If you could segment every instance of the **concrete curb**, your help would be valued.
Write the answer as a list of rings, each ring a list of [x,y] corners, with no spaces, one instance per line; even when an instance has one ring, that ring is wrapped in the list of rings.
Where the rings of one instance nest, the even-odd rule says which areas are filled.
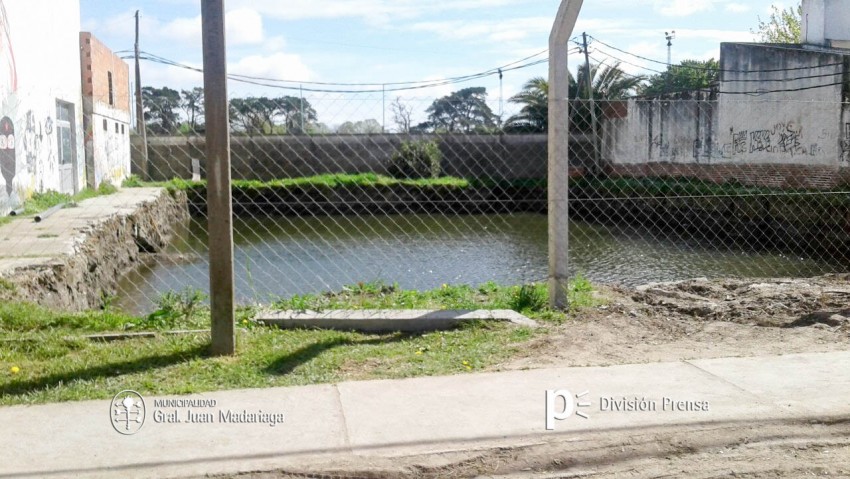
[[[481,320],[486,321],[503,321],[522,326],[534,328],[539,324],[525,316],[512,310],[349,310],[303,311],[285,310],[287,311],[261,311],[256,317],[257,322],[286,329],[304,328],[309,329],[327,329],[357,331],[373,333],[384,332],[418,332],[451,329],[467,321]]]

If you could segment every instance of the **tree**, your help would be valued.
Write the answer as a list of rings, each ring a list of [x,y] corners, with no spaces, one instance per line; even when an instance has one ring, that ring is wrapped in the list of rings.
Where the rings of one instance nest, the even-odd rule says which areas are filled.
[[[590,81],[594,99],[609,100],[618,100],[627,98],[635,94],[647,78],[643,75],[629,75],[620,67],[621,63],[617,62],[612,65],[590,64]],[[577,88],[576,98],[587,99],[586,76],[587,69],[585,65],[581,65],[578,70],[576,90]]]
[[[317,121],[316,112],[306,99],[302,100],[300,97],[285,96],[280,98],[257,97],[239,98],[231,100],[230,107],[231,126],[234,130],[244,132],[250,135],[267,135],[284,133],[301,134],[308,132]]]
[[[311,127],[318,119],[316,111],[307,99],[291,96],[286,96],[275,99],[279,112],[284,118],[284,123],[287,133],[294,134],[304,134],[310,131]]]
[[[523,87],[523,91],[511,97],[510,102],[522,105],[520,112],[506,120],[505,132],[539,133],[548,131],[548,99],[549,85],[547,80],[541,77],[531,78]],[[628,75],[620,67],[620,62],[610,65],[591,64],[590,71],[593,96],[595,100],[611,100],[627,98],[641,88],[645,77],[641,75]],[[578,70],[578,81],[569,73],[569,99],[588,99],[588,94],[586,86],[587,69],[585,65],[581,65]],[[573,106],[573,118],[589,117],[581,122],[583,128],[589,125],[590,110],[582,102]]]
[[[142,97],[146,126],[151,133],[156,134],[173,134],[178,130],[179,124],[179,112],[181,101],[180,92],[166,87],[160,88],[156,88],[148,86],[142,89]]]
[[[274,101],[266,97],[249,97],[247,98],[236,98],[230,101],[230,111],[231,125],[235,130],[244,132],[250,135],[258,135],[270,134],[274,132],[276,112],[277,108]]]
[[[383,129],[380,123],[374,119],[370,119],[354,122],[345,122],[337,128],[337,133],[344,134],[373,134],[382,133]]]
[[[527,81],[523,87],[522,91],[510,98],[508,102],[523,105],[519,113],[510,117],[506,122],[505,130],[510,132],[541,133],[548,131],[548,99],[549,85],[547,80],[542,77],[536,77]],[[570,85],[574,84],[574,80],[570,74]]]
[[[759,18],[758,32],[751,30],[752,33],[759,35],[761,41],[768,43],[801,43],[801,36],[802,3],[795,8],[781,9],[774,5],[772,7],[772,12],[768,21],[763,21]]]
[[[401,97],[397,97],[391,105],[391,110],[394,122],[399,133],[410,133],[412,126],[412,107],[401,102]]]
[[[204,111],[204,89],[200,87],[196,87],[190,90],[181,90],[181,107],[186,116],[186,123],[190,132],[197,132],[202,130]]]
[[[486,102],[487,93],[485,87],[471,87],[454,92],[449,95],[434,101],[432,105],[426,110],[429,116],[429,121],[435,131],[453,133],[460,132],[464,133],[481,132],[486,131],[495,127],[497,118]]]
[[[667,71],[650,77],[646,86],[640,90],[640,94],[649,96],[658,95],[668,92],[676,92],[709,88],[719,80],[719,72],[720,66],[718,62],[712,58],[706,61],[692,60],[684,60],[678,65],[671,66]]]

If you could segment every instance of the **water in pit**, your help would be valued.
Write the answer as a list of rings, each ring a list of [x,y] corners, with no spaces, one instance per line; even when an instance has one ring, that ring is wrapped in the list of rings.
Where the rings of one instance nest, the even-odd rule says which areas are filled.
[[[536,214],[464,216],[410,215],[356,217],[262,218],[237,219],[234,224],[236,292],[239,303],[265,302],[278,297],[339,290],[345,285],[379,280],[408,289],[433,289],[445,283],[478,285],[491,280],[502,285],[544,281],[547,275],[547,216]],[[610,227],[573,222],[570,228],[570,268],[594,282],[632,284],[702,277],[803,277],[846,270],[846,265],[772,252],[744,251],[737,247],[695,241],[659,239],[659,231],[628,229],[613,231]],[[207,229],[202,221],[193,220],[180,227],[168,252],[121,280],[116,306],[133,313],[145,313],[153,310],[156,299],[164,292],[189,287],[208,291]]]

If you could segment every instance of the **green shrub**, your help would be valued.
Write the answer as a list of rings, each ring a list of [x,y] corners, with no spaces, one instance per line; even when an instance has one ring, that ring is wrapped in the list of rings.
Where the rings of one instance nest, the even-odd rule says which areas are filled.
[[[526,284],[513,291],[509,300],[510,309],[520,312],[526,311],[537,312],[543,311],[547,306],[548,298],[545,284],[536,285],[532,284]]]
[[[123,181],[122,186],[125,188],[130,188],[139,187],[143,186],[141,179],[138,175],[132,174]]]
[[[403,142],[400,147],[391,157],[387,173],[396,178],[408,179],[431,178],[436,178],[440,176],[441,172],[441,162],[442,156],[438,144],[434,141],[412,141],[408,142]]]

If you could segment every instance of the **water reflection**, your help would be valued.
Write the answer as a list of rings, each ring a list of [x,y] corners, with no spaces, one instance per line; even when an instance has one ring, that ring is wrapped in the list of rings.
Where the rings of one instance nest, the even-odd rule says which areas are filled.
[[[513,285],[547,278],[547,218],[543,214],[465,216],[418,215],[300,218],[242,218],[234,223],[236,291],[239,302],[267,301],[271,298],[340,289],[343,285],[376,280],[399,283],[404,288],[434,288],[443,283],[481,284],[487,281]],[[583,223],[573,223],[570,232],[571,269],[596,282],[634,284],[699,277],[740,276],[751,277],[808,276],[845,270],[847,266],[826,260],[784,255],[776,252],[753,252],[730,246],[663,237],[661,232],[626,228],[616,229]],[[206,231],[204,222],[193,220],[180,229],[167,255],[130,274],[121,282],[118,305],[131,312],[148,312],[159,293],[189,287],[208,290]]]

